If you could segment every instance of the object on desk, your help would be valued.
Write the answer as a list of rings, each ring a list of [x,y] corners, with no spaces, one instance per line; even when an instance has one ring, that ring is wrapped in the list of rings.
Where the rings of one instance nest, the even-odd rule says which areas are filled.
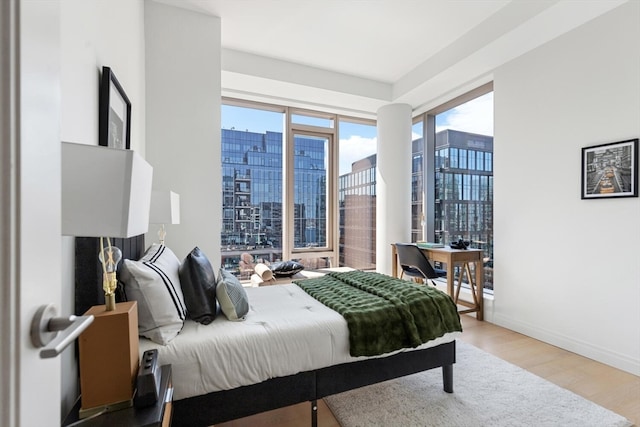
[[[469,241],[465,241],[461,239],[460,239],[456,242],[451,242],[450,245],[451,248],[454,249],[466,250],[470,244],[470,242]]]
[[[416,242],[416,244],[419,248],[423,249],[436,248],[444,248],[444,244],[440,243],[430,242],[418,241],[420,242]]]

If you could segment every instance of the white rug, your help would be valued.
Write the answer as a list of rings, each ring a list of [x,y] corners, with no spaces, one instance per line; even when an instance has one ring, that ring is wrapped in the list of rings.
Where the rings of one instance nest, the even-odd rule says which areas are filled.
[[[519,426],[552,427],[627,427],[633,425],[627,419],[539,377],[470,345],[457,340],[457,362],[454,366],[454,394],[445,393],[442,388],[442,372],[439,368],[328,397],[324,399],[342,427],[400,426],[441,427],[515,427]]]

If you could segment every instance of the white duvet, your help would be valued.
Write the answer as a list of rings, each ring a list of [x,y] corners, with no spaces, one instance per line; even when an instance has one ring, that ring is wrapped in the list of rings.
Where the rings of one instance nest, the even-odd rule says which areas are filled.
[[[140,338],[140,353],[153,348],[158,348],[160,365],[171,364],[175,400],[261,382],[271,378],[288,375],[365,358],[350,356],[347,323],[341,315],[323,305],[294,284],[247,288],[250,310],[244,321],[234,322],[227,320],[221,312],[212,323],[206,326],[187,319],[181,333],[167,345],[163,346],[144,338]],[[422,345],[418,349],[430,347],[454,340],[460,333],[451,333]]]

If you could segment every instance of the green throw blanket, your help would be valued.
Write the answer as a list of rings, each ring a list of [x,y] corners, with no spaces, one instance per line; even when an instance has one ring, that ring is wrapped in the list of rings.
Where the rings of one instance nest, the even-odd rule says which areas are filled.
[[[313,297],[325,305],[341,314],[349,325],[350,355],[355,356],[372,356],[382,354],[403,348],[414,348],[428,341],[443,336],[446,332],[462,331],[459,315],[455,304],[447,294],[432,287],[421,285],[373,272],[351,271],[347,272],[331,272],[323,277],[294,281],[300,287]]]

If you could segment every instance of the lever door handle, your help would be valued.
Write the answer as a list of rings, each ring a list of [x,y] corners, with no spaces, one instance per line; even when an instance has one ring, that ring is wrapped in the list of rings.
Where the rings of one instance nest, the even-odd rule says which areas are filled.
[[[45,347],[40,352],[40,358],[52,358],[58,355],[70,344],[94,321],[94,315],[82,316],[56,317],[57,310],[54,304],[42,305],[37,311],[32,320],[31,327],[31,339],[33,344],[38,348]],[[60,335],[57,333],[61,331]]]

